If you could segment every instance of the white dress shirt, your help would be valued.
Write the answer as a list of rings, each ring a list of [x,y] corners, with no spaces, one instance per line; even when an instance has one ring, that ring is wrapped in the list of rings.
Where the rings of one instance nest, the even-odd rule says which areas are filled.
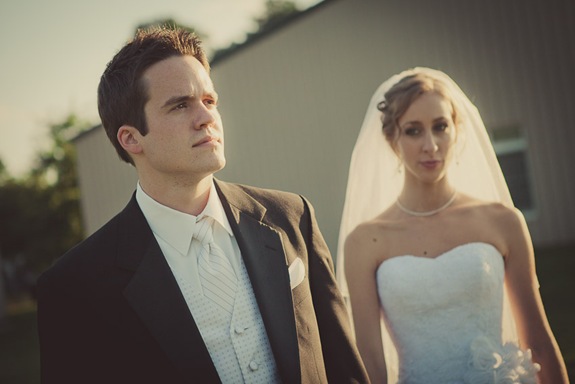
[[[205,216],[214,218],[213,233],[214,242],[225,252],[237,276],[239,272],[239,266],[241,254],[230,225],[213,183],[211,187],[207,204],[203,211],[197,216],[181,212],[161,204],[146,194],[138,182],[136,193],[136,199],[161,248],[172,271],[184,271],[191,276],[196,289],[201,289],[200,285],[197,264],[193,259],[182,257],[188,255],[192,251],[192,233],[199,220]]]

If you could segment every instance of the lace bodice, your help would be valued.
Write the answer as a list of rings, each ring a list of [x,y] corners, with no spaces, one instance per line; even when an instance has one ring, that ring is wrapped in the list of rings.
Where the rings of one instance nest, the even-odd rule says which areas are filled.
[[[531,363],[529,352],[523,353],[513,344],[502,344],[502,326],[504,266],[503,258],[496,248],[486,243],[469,243],[450,250],[435,258],[408,256],[394,257],[382,263],[377,270],[378,293],[397,349],[399,360],[399,383],[496,383],[500,382],[521,383],[535,382],[534,374],[539,367]]]

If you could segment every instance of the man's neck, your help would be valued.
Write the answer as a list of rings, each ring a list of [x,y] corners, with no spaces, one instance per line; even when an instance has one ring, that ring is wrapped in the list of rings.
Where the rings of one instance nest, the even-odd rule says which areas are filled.
[[[202,212],[208,201],[211,187],[213,180],[213,176],[209,175],[200,180],[196,183],[160,182],[153,182],[140,178],[139,182],[141,187],[145,193],[159,203],[176,210],[196,216]]]

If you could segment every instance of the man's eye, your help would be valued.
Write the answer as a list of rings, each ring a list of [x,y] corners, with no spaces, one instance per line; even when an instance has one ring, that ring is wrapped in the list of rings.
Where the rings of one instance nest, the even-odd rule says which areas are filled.
[[[187,103],[183,102],[178,104],[177,104],[171,109],[174,110],[181,110],[187,108]]]

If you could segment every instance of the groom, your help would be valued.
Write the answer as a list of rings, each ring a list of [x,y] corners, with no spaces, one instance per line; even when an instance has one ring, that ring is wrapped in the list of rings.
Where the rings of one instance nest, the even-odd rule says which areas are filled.
[[[94,234],[64,255],[39,281],[38,315],[43,383],[347,383],[368,381],[353,340],[344,305],[334,280],[331,257],[318,228],[311,205],[301,196],[218,181],[212,175],[225,166],[222,122],[217,107],[218,98],[209,75],[209,65],[196,35],[182,30],[155,29],[141,32],[115,55],[102,76],[98,91],[98,104],[102,123],[119,156],[136,167],[139,180],[134,194],[126,208]]]

